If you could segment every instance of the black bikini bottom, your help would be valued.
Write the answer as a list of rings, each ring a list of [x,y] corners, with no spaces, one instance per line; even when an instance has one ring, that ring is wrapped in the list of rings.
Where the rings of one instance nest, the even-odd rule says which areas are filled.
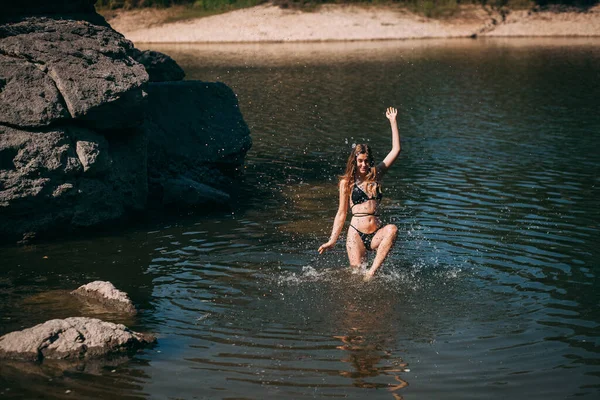
[[[371,233],[367,234],[360,231],[357,228],[350,224],[350,226],[356,230],[364,244],[366,249],[370,251],[374,251],[371,247],[371,242],[376,233],[381,229],[381,227],[377,228],[377,230]]]

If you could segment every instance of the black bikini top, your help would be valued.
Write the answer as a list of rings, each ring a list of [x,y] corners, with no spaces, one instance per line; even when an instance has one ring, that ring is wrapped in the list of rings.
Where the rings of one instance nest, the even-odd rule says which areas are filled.
[[[351,198],[353,205],[352,207],[370,200],[377,200],[379,203],[381,200],[383,195],[379,187],[377,187],[377,193],[375,197],[371,197],[355,183],[351,194]]]

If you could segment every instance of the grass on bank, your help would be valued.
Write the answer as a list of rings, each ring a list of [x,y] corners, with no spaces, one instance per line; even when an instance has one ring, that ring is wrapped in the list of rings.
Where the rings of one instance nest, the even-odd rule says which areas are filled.
[[[130,10],[150,7],[161,8],[168,8],[172,10],[163,22],[165,23],[199,18],[239,9],[252,7],[260,4],[271,3],[282,8],[290,8],[308,11],[315,11],[320,6],[326,4],[349,4],[367,6],[372,5],[391,6],[406,9],[414,13],[431,18],[442,18],[451,16],[458,12],[461,6],[468,5],[479,5],[495,9],[507,9],[511,10],[524,9],[530,9],[537,5],[547,4],[551,2],[565,5],[586,4],[592,5],[600,0],[269,0],[118,0],[97,0],[96,7],[100,13],[107,14],[112,10],[119,9]]]
[[[156,1],[150,0],[97,0],[95,5],[97,12],[105,16],[111,15],[115,10],[126,10],[126,11],[149,8],[162,9],[167,9],[170,11],[160,23],[167,23],[200,18],[223,13],[239,9],[253,7],[257,5],[266,3],[266,0],[197,0],[192,2],[161,0]]]
[[[238,9],[254,7],[254,6],[265,3],[265,0],[198,0],[191,4],[181,8],[180,12],[169,17],[165,22],[173,22],[198,18],[224,13]]]

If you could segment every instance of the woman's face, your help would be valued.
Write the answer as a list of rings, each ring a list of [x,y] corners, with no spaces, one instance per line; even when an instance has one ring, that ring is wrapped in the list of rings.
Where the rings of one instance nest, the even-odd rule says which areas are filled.
[[[360,154],[356,157],[357,167],[357,168],[360,174],[366,174],[369,170],[370,168],[367,154]]]

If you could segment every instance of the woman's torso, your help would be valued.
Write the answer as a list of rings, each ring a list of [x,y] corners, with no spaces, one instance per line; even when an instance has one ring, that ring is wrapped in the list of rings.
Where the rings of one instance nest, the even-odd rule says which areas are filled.
[[[350,195],[350,203],[352,215],[351,224],[357,229],[365,233],[370,233],[376,230],[381,224],[379,217],[377,216],[380,201],[382,196],[378,182],[373,182],[369,184],[376,186],[370,190],[365,186],[370,183],[355,183],[352,188]]]

